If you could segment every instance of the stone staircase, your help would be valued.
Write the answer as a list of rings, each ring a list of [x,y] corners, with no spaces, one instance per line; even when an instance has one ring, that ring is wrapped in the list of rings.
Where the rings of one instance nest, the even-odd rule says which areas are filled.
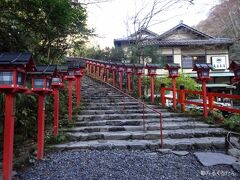
[[[119,92],[104,84],[95,81],[88,77],[85,76],[82,87],[82,94],[85,104],[85,108],[78,117],[74,128],[67,130],[65,130],[71,141],[70,143],[56,145],[55,147],[62,149],[111,149],[115,148],[120,149],[158,149],[160,146],[160,130],[159,115],[150,109],[145,108],[143,121],[143,106],[133,99],[129,97],[125,97]],[[189,117],[182,113],[178,113],[168,112],[166,109],[149,105],[162,113],[163,127],[163,148],[168,148],[176,150],[212,149],[223,149],[225,144],[225,138],[226,132],[224,129],[211,125],[205,123],[200,119]]]

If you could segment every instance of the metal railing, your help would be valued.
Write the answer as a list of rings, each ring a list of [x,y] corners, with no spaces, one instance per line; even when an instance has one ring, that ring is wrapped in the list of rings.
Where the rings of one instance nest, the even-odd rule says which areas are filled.
[[[162,117],[162,113],[151,107],[144,102],[143,102],[136,98],[128,94],[123,91],[122,91],[116,87],[106,82],[99,78],[94,77],[88,74],[88,76],[107,85],[124,95],[124,99],[123,97],[124,103],[124,110],[125,108],[125,97],[128,97],[132,99],[142,105],[143,109],[143,117],[142,115],[143,123],[143,127],[144,131],[146,130],[145,113],[145,109],[149,109],[154,112],[154,113],[159,114],[159,120],[160,126],[159,124],[160,130],[160,148],[163,148],[163,128]]]
[[[239,136],[239,140],[240,138],[240,133],[233,132],[229,131],[231,132],[228,132],[226,137],[225,138],[225,152],[227,155],[229,147],[232,148],[236,148],[231,142],[231,137],[234,136]],[[240,147],[236,147],[239,148],[240,148]]]

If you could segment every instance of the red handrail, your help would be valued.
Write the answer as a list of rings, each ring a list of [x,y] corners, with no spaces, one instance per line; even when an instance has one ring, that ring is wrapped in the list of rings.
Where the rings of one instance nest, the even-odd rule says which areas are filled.
[[[213,99],[214,101],[214,97],[228,98],[233,99],[240,99],[240,95],[225,94],[221,93],[213,93],[209,92],[208,94],[207,92],[208,100],[207,108],[208,106],[211,111],[214,108],[221,110],[230,112],[235,113],[240,113],[240,109],[238,109],[231,107],[215,105]],[[179,102],[185,106],[185,104],[191,104],[203,107],[203,102],[197,102],[189,100],[188,100],[185,98],[181,100],[181,96],[179,101],[177,98],[177,102]],[[176,91],[180,93],[180,97],[181,95],[181,91],[184,93],[184,97],[186,93],[198,95],[202,95],[202,91],[187,90],[178,90]],[[173,91],[173,89],[171,88],[166,88],[164,87],[160,90],[163,92],[168,91]],[[164,97],[163,96],[162,101],[166,100],[167,99],[173,99],[173,97],[166,97],[164,93]],[[185,108],[182,108],[183,112]],[[161,103],[165,104],[163,102]]]
[[[145,126],[144,111],[144,107],[146,107],[156,113],[159,114],[160,128],[160,148],[163,148],[163,130],[162,126],[163,128],[162,121],[162,113],[156,110],[145,103],[128,94],[120,90],[114,86],[108,83],[103,81],[100,79],[95,78],[91,76],[90,77],[95,79],[101,82],[106,84],[112,88],[118,91],[126,97],[126,96],[130,98],[131,98],[136,101],[140,104],[143,105],[143,119],[144,123],[143,121],[144,130],[145,130]]]

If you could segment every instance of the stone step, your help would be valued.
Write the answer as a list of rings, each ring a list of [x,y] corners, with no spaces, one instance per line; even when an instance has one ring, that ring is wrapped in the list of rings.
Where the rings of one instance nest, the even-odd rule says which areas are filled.
[[[134,149],[143,150],[148,149],[155,150],[160,148],[160,140],[91,140],[93,141],[88,141],[72,142],[64,144],[60,144],[52,146],[53,148],[57,148],[62,150],[79,149],[103,150],[112,149],[131,149],[136,150]],[[196,149],[200,150],[213,149],[223,149],[225,145],[225,138],[223,137],[204,137],[200,138],[193,138],[171,139],[164,139],[163,142],[163,148],[167,148],[175,150],[191,150]]]
[[[113,106],[124,105],[128,106],[135,105],[139,105],[139,102],[131,101],[133,102],[110,102],[112,103],[108,102],[97,103],[95,102],[96,103],[90,102],[86,102],[84,101],[87,105],[92,106],[110,106],[115,105]]]
[[[82,115],[95,115],[112,114],[127,114],[138,113],[142,113],[143,115],[143,109],[130,109],[130,110],[126,108],[122,107],[122,109],[108,110],[83,110],[79,113]],[[152,113],[154,112],[150,109],[144,109],[144,112],[145,114]],[[167,109],[159,109],[156,111],[161,112],[167,112]]]
[[[99,102],[104,103],[111,103],[116,102],[114,103],[121,102],[136,102],[131,98],[117,98],[105,97],[107,98],[92,99],[85,99],[83,100],[87,103],[95,103]]]
[[[159,123],[146,123],[144,128],[144,125],[135,125],[113,126],[109,125],[101,126],[85,126],[75,127],[64,131],[73,132],[105,132],[112,131],[110,132],[117,131],[140,131],[145,129],[146,130],[159,130],[160,128]],[[163,126],[163,130],[171,130],[182,129],[201,128],[207,128],[216,127],[208,124],[197,122],[190,123],[188,122],[183,122],[181,123],[164,123]]]
[[[142,117],[141,119],[133,119],[111,120],[100,120],[82,121],[76,121],[76,125],[79,126],[95,126],[112,125],[118,125],[116,126],[125,125],[141,125],[143,121]],[[178,118],[180,117],[175,117],[173,118],[164,118],[163,120],[164,124],[166,122],[198,122],[201,120],[187,117]],[[151,121],[153,123],[159,123],[159,118],[151,118],[151,120],[147,119],[146,121],[148,122]]]
[[[143,117],[143,114],[141,113],[134,113],[130,114],[111,114],[97,115],[99,114],[93,115],[78,115],[78,116],[77,120],[81,121],[88,120],[103,120],[120,119],[138,119]],[[162,112],[162,118],[169,117],[184,117],[185,115],[186,114],[180,113],[176,113]],[[155,113],[149,113],[144,115],[146,119],[151,118],[159,118],[160,116],[159,114]]]
[[[112,105],[110,106],[108,105],[102,106],[91,104],[93,105],[87,104],[86,105],[85,110],[110,110],[121,109],[125,108],[126,109],[137,109],[142,108],[142,105],[114,105],[116,106]],[[161,109],[163,109],[162,107]]]
[[[76,141],[80,141],[97,140],[101,139],[106,140],[131,140],[129,139],[136,140],[156,140],[160,138],[160,131],[136,131],[132,132],[126,131],[120,131],[116,132],[95,132],[91,133],[77,132],[67,133],[71,140]],[[183,130],[179,129],[175,130],[164,130],[163,133],[163,138],[173,138],[177,139],[181,138],[208,137],[213,137],[211,136],[219,137],[223,137],[227,133],[224,129],[220,128],[200,128],[198,129],[191,129]]]

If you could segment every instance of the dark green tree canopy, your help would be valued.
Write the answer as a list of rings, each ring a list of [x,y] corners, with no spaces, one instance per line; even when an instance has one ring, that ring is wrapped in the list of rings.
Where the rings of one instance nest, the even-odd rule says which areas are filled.
[[[77,44],[82,44],[87,37],[92,32],[86,28],[86,21],[87,17],[86,10],[81,5],[73,6],[69,0],[0,0],[0,21],[1,25],[0,30],[0,51],[29,51],[34,53],[35,57],[42,62],[52,63],[55,61],[60,59],[66,52],[68,50],[72,48]]]

